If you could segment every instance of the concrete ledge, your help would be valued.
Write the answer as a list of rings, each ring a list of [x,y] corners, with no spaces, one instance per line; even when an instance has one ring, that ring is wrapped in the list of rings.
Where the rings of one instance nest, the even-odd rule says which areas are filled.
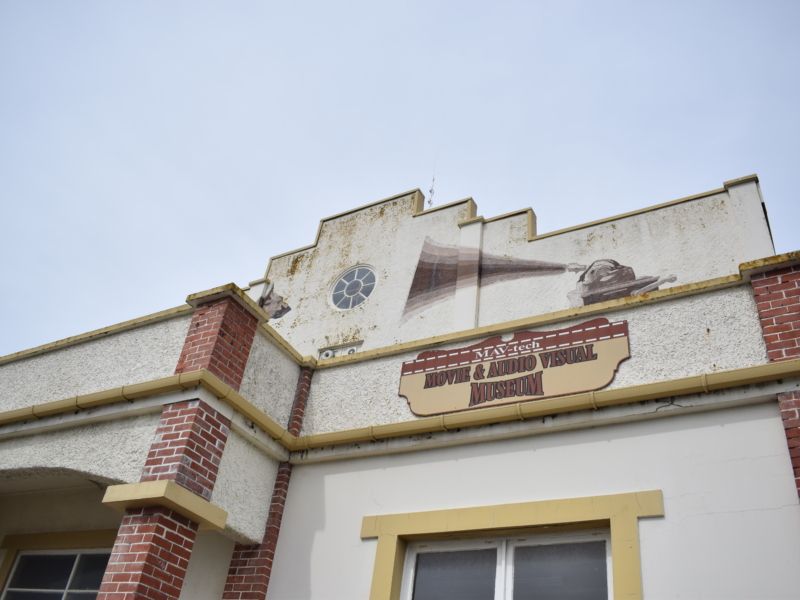
[[[153,481],[110,486],[106,491],[102,502],[118,511],[123,512],[129,508],[139,508],[149,506],[163,506],[170,509],[199,524],[201,530],[219,530],[224,529],[228,513],[204,499],[170,480]]]

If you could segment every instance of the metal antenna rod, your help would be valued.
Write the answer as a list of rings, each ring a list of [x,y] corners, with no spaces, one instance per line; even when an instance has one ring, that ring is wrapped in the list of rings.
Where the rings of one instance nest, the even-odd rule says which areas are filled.
[[[438,147],[436,152],[433,173],[431,187],[429,190],[430,195],[428,201],[428,206],[429,210],[432,206],[433,202],[435,179],[435,172],[436,166],[438,159]]]

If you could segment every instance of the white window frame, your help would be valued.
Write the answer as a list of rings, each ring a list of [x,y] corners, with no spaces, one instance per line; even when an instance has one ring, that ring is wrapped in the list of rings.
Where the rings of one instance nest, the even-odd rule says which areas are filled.
[[[86,554],[112,554],[112,548],[94,548],[92,549],[72,549],[50,550],[39,550],[19,551],[15,557],[13,566],[10,571],[0,596],[0,600],[5,600],[9,591],[33,591],[53,593],[60,591],[62,600],[71,592],[92,592],[96,590],[69,590],[76,571],[80,556]],[[12,588],[10,585],[21,557],[28,555],[66,555],[64,554],[76,555],[76,559],[74,563],[65,589],[61,590],[57,589],[17,588]]]
[[[549,545],[598,541],[605,541],[608,595],[609,600],[613,598],[613,583],[611,537],[609,529],[592,529],[552,533],[529,533],[506,536],[498,536],[453,540],[427,540],[407,542],[401,589],[400,600],[412,600],[417,554],[426,553],[497,548],[497,561],[494,600],[513,600],[513,553],[516,548],[538,545]]]

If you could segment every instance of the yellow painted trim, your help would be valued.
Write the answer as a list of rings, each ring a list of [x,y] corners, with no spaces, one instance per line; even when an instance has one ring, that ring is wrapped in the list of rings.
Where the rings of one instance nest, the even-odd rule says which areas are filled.
[[[780,267],[788,267],[800,264],[800,251],[795,251],[740,264],[739,270],[743,277],[749,281],[751,275],[767,271],[775,270]]]
[[[7,550],[4,558],[0,566],[0,590],[4,586],[19,551],[42,550],[90,549],[99,548],[113,548],[117,535],[117,530],[113,529],[64,532],[56,532],[25,534],[14,534],[5,536],[0,547]]]
[[[759,179],[757,174],[753,174],[745,176],[724,182],[723,185],[726,190],[732,187],[746,183],[753,182],[758,183]]]
[[[536,215],[531,207],[507,213],[487,219],[481,216],[469,218],[458,223],[458,227],[462,227],[477,222],[484,224],[524,214],[526,217],[527,233],[526,238],[528,242],[536,237],[537,223]]]
[[[673,206],[690,201],[699,199],[727,192],[729,185],[724,183],[724,187],[694,195],[640,209],[570,227],[547,233],[535,236],[528,241],[532,241],[546,238],[582,229],[607,223],[633,216]],[[742,184],[750,180],[747,178],[740,178]],[[731,180],[734,182],[740,180]]]
[[[404,561],[405,541],[411,539],[436,539],[444,536],[489,535],[498,531],[582,523],[592,528],[600,522],[608,523],[611,531],[611,543],[614,598],[634,600],[642,599],[641,564],[638,531],[638,518],[661,517],[665,514],[661,490],[600,496],[409,513],[369,516],[362,518],[361,539],[378,538],[370,600],[398,600]]]
[[[718,390],[800,376],[800,358],[784,361],[640,385],[551,398],[393,423],[298,437],[293,436],[271,418],[218,378],[206,370],[195,371],[135,385],[77,397],[74,403],[80,408],[116,402],[143,395],[145,388],[150,395],[201,385],[247,418],[291,452],[326,446],[355,443],[430,433],[524,419],[539,418],[550,415]],[[22,421],[33,418],[55,402],[42,405],[0,413],[0,424]],[[68,411],[73,409],[70,398],[64,405]]]
[[[477,207],[472,198],[469,198],[440,206],[435,207],[425,210],[424,205],[424,201],[425,197],[419,189],[415,189],[399,194],[368,204],[321,219],[317,231],[314,242],[311,244],[297,249],[272,256],[269,260],[267,268],[265,272],[264,279],[268,278],[271,267],[274,260],[297,254],[315,248],[318,244],[324,223],[341,217],[408,196],[412,196],[411,200],[412,206],[412,217],[422,216],[443,209],[450,208],[462,203],[467,203],[467,209],[468,219],[476,215]]]
[[[227,512],[169,479],[111,486],[107,488],[102,503],[123,513],[127,508],[138,508],[148,506],[163,506],[175,511],[200,525],[200,529],[219,530],[224,528],[227,518]]]
[[[632,403],[718,390],[792,377],[800,377],[800,358],[785,361],[646,384],[545,399],[423,418],[414,420],[304,436],[295,439],[291,450],[299,450],[439,432],[524,419],[539,418],[550,415]]]
[[[35,356],[104,337],[109,335],[171,319],[193,311],[192,307],[186,305],[162,311],[99,329],[46,344],[0,357],[0,365]]]
[[[271,418],[208,371],[200,370],[0,413],[0,425],[113,403],[202,385],[246,417],[290,451],[304,450],[317,447],[407,436],[555,414],[716,390],[791,377],[800,376],[800,358],[786,361],[641,385],[574,395],[401,422],[299,437],[295,438]],[[800,263],[800,251],[740,264],[740,274],[667,289],[651,293],[494,325],[364,352],[348,357],[340,357],[317,362],[312,356],[302,357],[280,336],[266,324],[261,325],[262,334],[270,337],[301,365],[329,368],[431,347],[446,343],[453,343],[615,310],[649,302],[664,300],[744,284],[752,272],[762,269],[773,269],[780,265]]]
[[[308,366],[316,366],[316,358],[312,357],[304,357],[284,338],[271,326],[267,323],[263,323],[258,329],[260,334],[269,340],[299,365],[304,366],[309,359],[313,364]]]
[[[427,215],[427,214],[441,210],[454,207],[463,203],[467,203],[467,219],[471,219],[474,218],[477,212],[477,205],[471,197],[423,210],[415,210],[412,216],[415,217]],[[425,200],[423,196],[421,200]]]

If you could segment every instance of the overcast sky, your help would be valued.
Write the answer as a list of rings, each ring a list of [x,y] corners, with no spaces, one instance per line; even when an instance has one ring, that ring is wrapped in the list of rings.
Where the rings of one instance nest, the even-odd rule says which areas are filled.
[[[233,281],[242,286],[262,276],[270,256],[312,243],[320,218],[415,188],[428,191],[435,168],[435,206],[472,196],[486,218],[528,206],[536,212],[541,233],[718,188],[724,180],[759,173],[778,253],[800,249],[800,197],[800,1],[533,2],[382,2],[18,1],[0,0],[0,216],[2,355],[180,305],[187,295]]]

